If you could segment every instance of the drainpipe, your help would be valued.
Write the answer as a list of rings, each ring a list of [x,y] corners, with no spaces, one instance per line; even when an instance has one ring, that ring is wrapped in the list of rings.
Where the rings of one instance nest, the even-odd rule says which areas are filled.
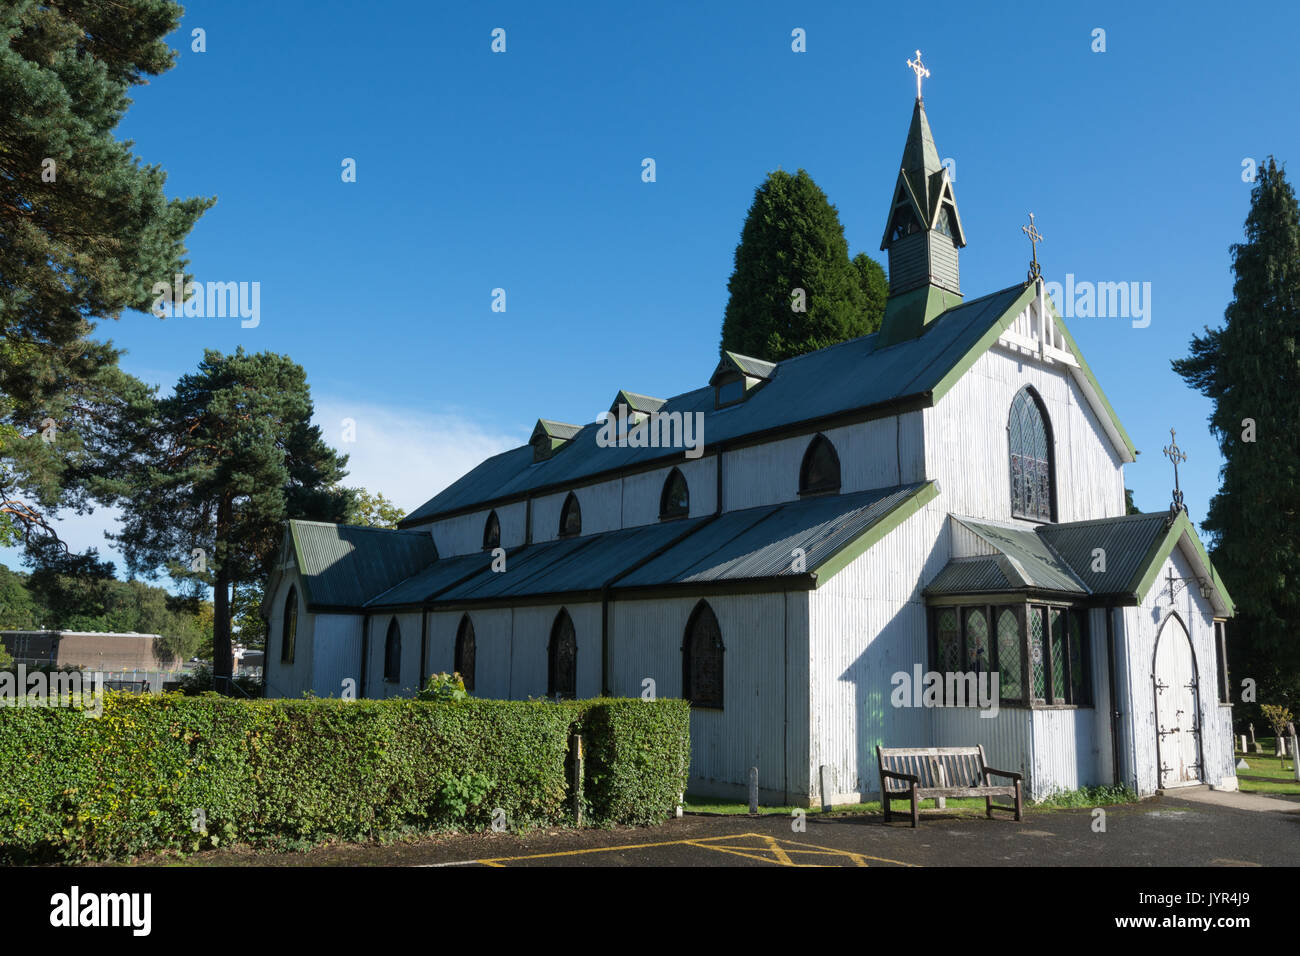
[[[427,632],[428,618],[427,620],[428,608],[421,606],[421,617],[420,660],[419,671],[417,675],[417,692],[423,688],[425,679],[427,657],[426,652]]]
[[[601,588],[601,696],[610,697],[609,666],[609,606],[611,598],[611,586],[607,583]]]
[[[363,616],[361,648],[360,677],[358,692],[358,699],[363,699],[366,695],[366,683],[367,671],[369,620],[369,612]]]
[[[1107,606],[1106,611],[1106,624],[1108,687],[1110,710],[1110,721],[1112,756],[1112,776],[1113,786],[1120,786],[1119,743],[1119,725],[1120,715],[1115,661],[1114,606]]]

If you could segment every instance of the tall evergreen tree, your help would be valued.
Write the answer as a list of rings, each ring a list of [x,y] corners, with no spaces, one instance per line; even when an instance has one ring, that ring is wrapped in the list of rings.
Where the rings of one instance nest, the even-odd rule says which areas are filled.
[[[265,578],[287,519],[342,521],[352,506],[352,491],[337,487],[347,460],[325,445],[319,428],[311,424],[313,408],[304,370],[286,356],[269,353],[246,354],[242,348],[229,357],[208,349],[196,373],[181,377],[173,395],[158,402],[153,426],[143,431],[135,455],[129,491],[121,496],[124,514],[122,532],[115,536],[132,571],[153,576],[164,569],[173,576],[213,587],[214,677],[221,679],[231,675],[231,589]]]
[[[1211,501],[1203,526],[1213,537],[1213,559],[1239,609],[1232,629],[1236,676],[1256,678],[1260,701],[1300,703],[1300,512],[1300,244],[1300,207],[1282,168],[1271,158],[1260,167],[1245,225],[1245,242],[1231,246],[1234,275],[1233,299],[1225,310],[1225,325],[1193,338],[1189,357],[1173,361],[1175,371],[1214,402],[1209,424],[1225,460],[1220,490]]]
[[[805,170],[792,175],[777,169],[756,190],[735,254],[735,267],[728,285],[730,296],[724,317],[720,349],[777,361],[875,331],[884,313],[883,270],[862,253],[863,264],[852,263],[837,211]]]
[[[162,168],[143,164],[113,133],[131,102],[126,91],[171,68],[175,56],[162,39],[178,26],[182,8],[167,0],[80,0],[64,3],[16,0],[0,4],[0,542],[51,533],[47,518],[54,507],[84,503],[85,486],[75,482],[86,460],[68,465],[54,460],[71,452],[76,457],[87,440],[77,434],[86,423],[68,389],[95,389],[103,400],[112,385],[138,386],[104,370],[118,358],[111,346],[87,340],[96,320],[119,317],[124,309],[148,309],[152,285],[186,269],[184,239],[212,199],[167,199]]]

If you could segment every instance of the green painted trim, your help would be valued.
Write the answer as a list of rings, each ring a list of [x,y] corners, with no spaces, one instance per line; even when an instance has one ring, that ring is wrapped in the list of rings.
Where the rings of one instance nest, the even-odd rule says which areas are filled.
[[[1118,432],[1131,459],[1136,460],[1137,451],[1130,437],[1108,399],[1061,316],[1045,289],[1044,297],[1052,314],[1078,363],[1081,371],[1096,394],[1112,423]]]
[[[1163,537],[1157,540],[1148,553],[1141,568],[1140,578],[1130,585],[1130,591],[1140,602],[1154,584],[1160,568],[1173,551],[1182,535],[1186,533],[1209,574],[1211,584],[1218,592],[1230,617],[1235,615],[1235,606],[1186,513],[1181,511]]]
[[[1036,295],[1035,286],[1029,283],[1018,297],[990,327],[972,348],[955,364],[949,370],[930,391],[932,402],[937,403],[974,364],[984,353],[990,349],[1019,313],[1024,310]]]
[[[933,320],[947,311],[963,304],[964,297],[959,293],[930,283],[889,297],[879,333],[877,348],[884,348],[905,340],[917,338]],[[947,303],[949,298],[957,300],[952,304]]]
[[[929,481],[846,544],[815,567],[811,572],[815,582],[814,587],[819,588],[856,559],[867,551],[910,517],[939,495],[938,482]]]
[[[288,523],[288,530],[292,542],[295,562],[298,573],[298,577],[304,593],[304,606],[311,607],[316,603],[312,595],[309,580],[309,576],[306,571],[302,556],[302,550],[298,539],[295,521],[291,520]]]

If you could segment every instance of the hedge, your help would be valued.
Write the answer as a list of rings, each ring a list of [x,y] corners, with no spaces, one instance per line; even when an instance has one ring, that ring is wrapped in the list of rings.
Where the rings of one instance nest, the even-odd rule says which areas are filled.
[[[162,849],[192,850],[236,842],[277,848],[330,838],[364,839],[396,831],[487,828],[499,809],[509,830],[573,822],[571,737],[580,732],[585,740],[584,823],[657,823],[672,814],[685,787],[689,752],[688,706],[684,701],[600,699],[562,703],[484,700],[442,701],[236,700],[213,696],[139,695],[109,691],[101,718],[91,718],[71,708],[0,707],[0,861],[116,859]]]

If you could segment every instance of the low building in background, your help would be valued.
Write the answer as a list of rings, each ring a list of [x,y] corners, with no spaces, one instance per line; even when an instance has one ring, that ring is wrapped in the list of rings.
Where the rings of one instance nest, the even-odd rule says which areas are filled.
[[[28,670],[71,669],[103,673],[108,688],[158,692],[162,690],[163,681],[176,681],[184,662],[167,657],[161,634],[86,632],[63,630],[0,630],[0,642],[14,659],[13,666],[24,665]]]

